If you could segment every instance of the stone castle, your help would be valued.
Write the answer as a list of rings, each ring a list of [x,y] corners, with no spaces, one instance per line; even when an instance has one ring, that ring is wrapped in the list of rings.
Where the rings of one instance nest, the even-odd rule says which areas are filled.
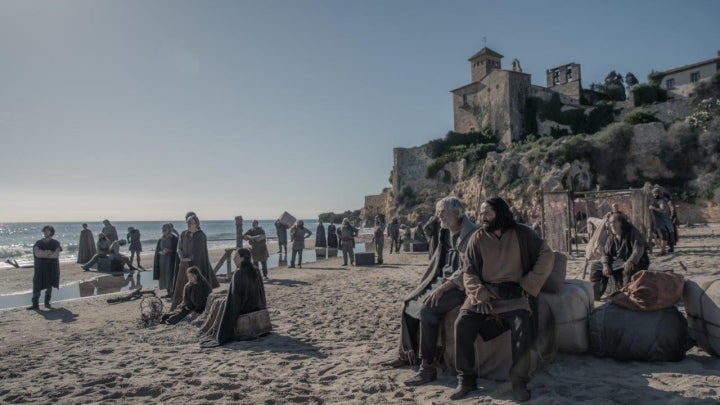
[[[547,88],[531,84],[531,74],[523,73],[518,59],[512,61],[512,70],[503,70],[502,65],[503,55],[485,47],[469,58],[471,83],[452,90],[454,125],[454,131],[460,133],[469,133],[485,128],[489,128],[499,133],[501,144],[508,145],[514,141],[522,140],[526,135],[525,111],[528,97],[535,97],[548,101],[555,93],[559,96],[562,103],[570,108],[580,108],[580,100],[582,91],[580,65],[572,63],[553,68],[547,70]],[[422,146],[412,148],[394,148],[393,153],[394,162],[391,177],[392,187],[377,195],[369,195],[365,197],[364,213],[368,215],[379,213],[392,215],[398,195],[404,190],[410,190],[418,198],[437,193],[449,192],[452,188],[450,184],[461,180],[464,168],[461,162],[449,164],[450,170],[444,171],[445,179],[440,181],[426,177],[426,168],[431,160]],[[549,133],[550,129],[546,126],[541,126],[539,132]]]
[[[564,105],[579,106],[582,93],[580,65],[572,63],[547,70],[547,87],[531,85],[531,74],[523,73],[519,62],[516,58],[512,64],[512,70],[502,70],[502,55],[485,47],[468,59],[471,65],[471,83],[465,85],[451,91],[453,95],[454,132],[462,133],[474,132],[484,128],[490,128],[499,134],[501,142],[506,145],[524,138],[526,134],[525,111],[528,97],[536,97],[547,100],[555,93],[559,94]]]

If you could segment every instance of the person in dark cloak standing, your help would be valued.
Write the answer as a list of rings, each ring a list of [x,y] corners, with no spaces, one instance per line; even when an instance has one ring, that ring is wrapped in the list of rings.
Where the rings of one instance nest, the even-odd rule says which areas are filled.
[[[178,256],[180,261],[175,279],[172,305],[171,306],[171,312],[182,302],[182,294],[184,286],[187,282],[187,269],[193,266],[197,267],[202,275],[208,282],[212,288],[217,288],[219,284],[210,263],[207,245],[207,239],[205,234],[200,228],[200,222],[196,215],[190,215],[187,219],[187,223],[188,229],[182,232],[178,244]]]
[[[154,257],[153,270],[153,279],[158,281],[158,288],[166,290],[168,297],[172,296],[174,277],[177,265],[177,255],[178,237],[173,233],[171,224],[164,224],[162,227],[162,235],[157,244]]]
[[[42,228],[43,238],[37,241],[33,246],[34,266],[32,305],[26,309],[31,310],[39,310],[39,299],[41,290],[45,290],[44,304],[45,308],[51,309],[50,301],[53,287],[59,288],[59,256],[62,248],[59,242],[53,238],[55,231],[52,225],[47,225]]]
[[[96,248],[94,238],[92,232],[88,227],[87,223],[83,223],[78,246],[78,252],[77,263],[82,264],[86,263],[92,259],[96,252]]]
[[[315,247],[318,248],[323,248],[327,247],[327,244],[325,230],[323,223],[320,220],[318,226],[316,230],[316,234]]]
[[[282,257],[283,248],[284,246],[285,256],[287,259],[287,252],[288,232],[287,234],[288,229],[287,225],[286,225],[278,220],[275,221],[276,232],[278,240],[278,254]]]
[[[137,257],[137,268],[143,269],[140,263],[140,255],[142,251],[141,236],[140,231],[133,227],[129,227],[127,236],[126,234],[126,239],[129,245],[128,249],[131,253],[130,259],[130,263],[132,263],[134,258]]]
[[[224,307],[218,319],[220,323],[217,328],[213,327],[209,330],[217,330],[212,342],[204,342],[200,347],[209,347],[221,345],[235,339],[235,328],[237,320],[240,315],[247,314],[267,308],[264,286],[259,270],[252,264],[250,251],[245,248],[238,248],[234,260],[237,268],[233,273]]]
[[[337,249],[338,247],[338,240],[336,232],[336,227],[332,221],[331,221],[328,226],[327,233],[327,240],[328,248],[332,248]]]

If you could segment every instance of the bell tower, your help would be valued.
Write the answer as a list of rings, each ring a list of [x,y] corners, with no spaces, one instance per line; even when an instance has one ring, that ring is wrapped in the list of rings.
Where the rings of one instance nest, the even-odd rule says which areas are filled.
[[[471,64],[471,82],[476,82],[480,80],[488,74],[494,69],[501,69],[501,63],[502,55],[486,47],[484,47],[478,52],[468,59]]]

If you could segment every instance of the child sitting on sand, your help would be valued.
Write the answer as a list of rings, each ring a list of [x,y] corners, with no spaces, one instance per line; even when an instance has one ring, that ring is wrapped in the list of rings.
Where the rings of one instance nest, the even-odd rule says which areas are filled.
[[[162,323],[175,324],[182,320],[190,314],[193,318],[204,312],[208,296],[211,292],[212,288],[208,282],[201,274],[197,267],[193,266],[187,269],[187,273],[188,281],[185,285],[183,293],[183,300],[180,311],[162,316]]]

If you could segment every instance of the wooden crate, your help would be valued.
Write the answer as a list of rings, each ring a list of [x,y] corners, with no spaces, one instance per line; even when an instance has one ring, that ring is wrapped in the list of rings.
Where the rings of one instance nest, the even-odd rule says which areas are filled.
[[[375,263],[375,254],[373,253],[355,253],[355,265],[360,266],[367,266],[374,265]]]

